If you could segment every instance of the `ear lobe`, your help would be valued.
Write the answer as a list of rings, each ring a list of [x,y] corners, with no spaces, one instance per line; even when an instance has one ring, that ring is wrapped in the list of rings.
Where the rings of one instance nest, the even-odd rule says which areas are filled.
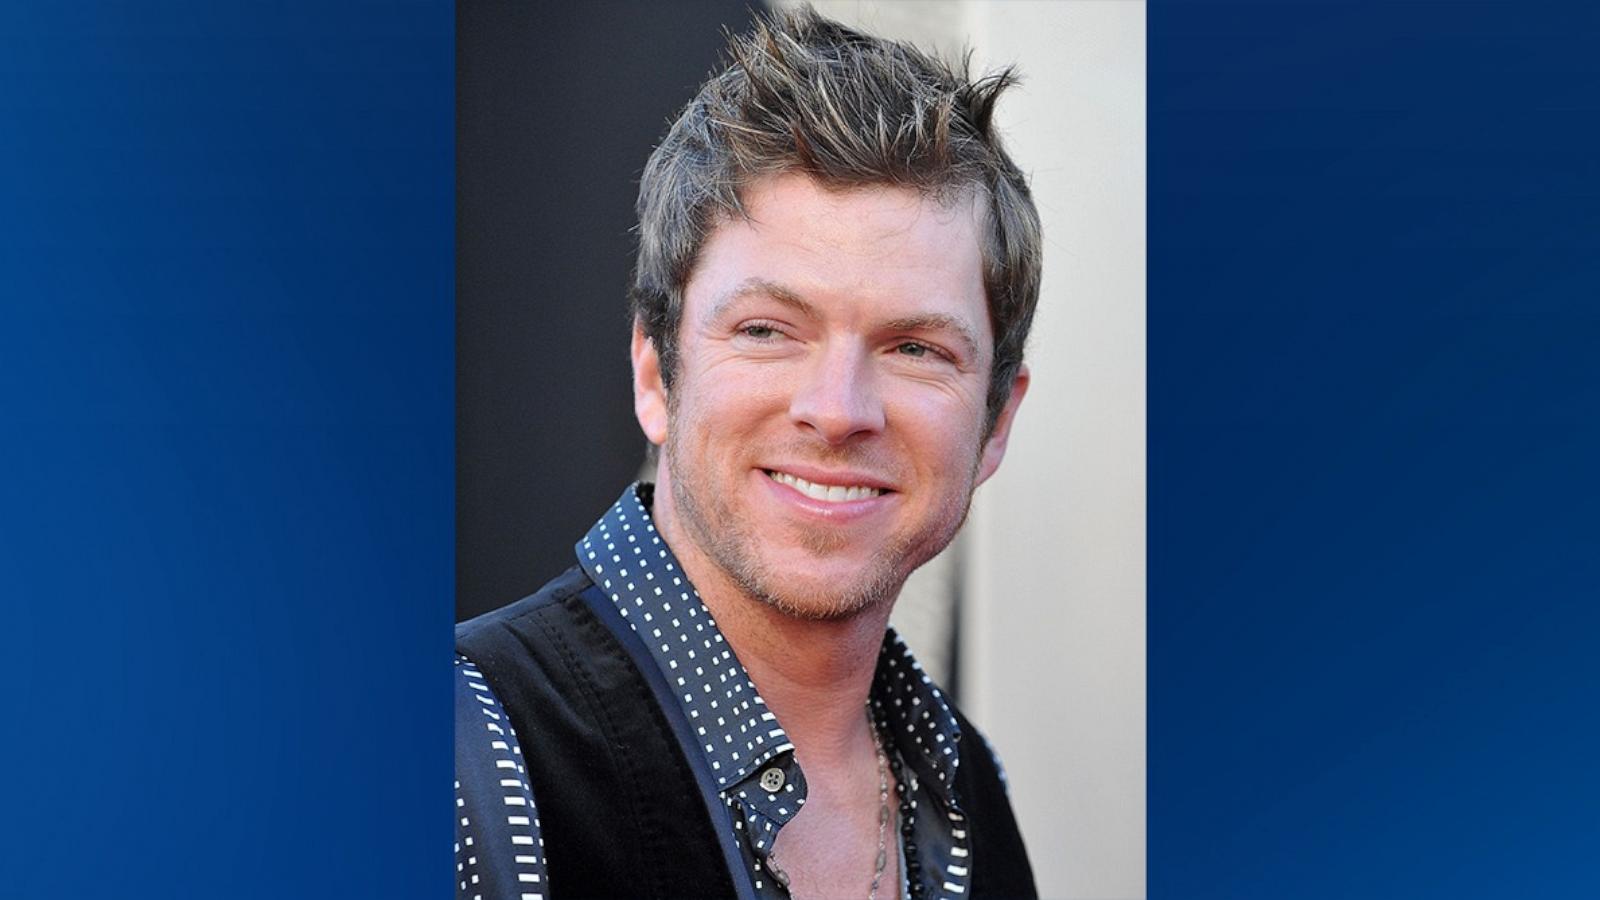
[[[1030,372],[1024,363],[1015,377],[1009,398],[996,420],[995,427],[983,447],[976,484],[982,484],[997,471],[1004,456],[1017,409],[1026,393],[1030,380]]]
[[[661,445],[666,441],[668,423],[666,390],[661,377],[659,356],[651,340],[645,336],[639,323],[635,322],[632,336],[631,351],[635,415],[646,437],[652,444]]]

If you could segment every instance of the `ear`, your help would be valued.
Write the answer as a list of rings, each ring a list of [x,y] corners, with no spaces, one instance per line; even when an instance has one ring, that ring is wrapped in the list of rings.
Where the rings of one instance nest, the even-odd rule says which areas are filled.
[[[640,324],[636,321],[632,332],[631,353],[635,415],[646,437],[653,445],[663,445],[667,435],[667,403],[666,390],[661,377],[659,356],[652,341],[646,337]]]
[[[1014,379],[1008,400],[998,416],[993,430],[983,447],[976,484],[981,484],[995,473],[1004,457],[1011,427],[1017,410],[1029,386],[1030,374],[1027,366],[1023,363]]]

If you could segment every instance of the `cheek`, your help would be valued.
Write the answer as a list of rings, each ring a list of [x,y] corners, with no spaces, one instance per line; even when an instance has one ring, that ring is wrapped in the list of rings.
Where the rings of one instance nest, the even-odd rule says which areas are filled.
[[[775,413],[787,409],[787,399],[774,383],[745,376],[719,376],[699,379],[691,389],[682,391],[675,417],[675,425],[681,431],[692,433],[692,440],[704,443],[714,443],[767,426]]]
[[[699,383],[706,405],[734,414],[749,415],[775,408],[787,409],[793,389],[799,380],[799,374],[791,366],[774,363],[747,363],[720,366],[705,373]]]
[[[950,461],[969,460],[977,451],[981,415],[971,404],[952,398],[947,392],[936,390],[923,390],[902,398],[889,410],[897,429],[913,448],[922,448],[920,455],[931,465],[947,466]]]

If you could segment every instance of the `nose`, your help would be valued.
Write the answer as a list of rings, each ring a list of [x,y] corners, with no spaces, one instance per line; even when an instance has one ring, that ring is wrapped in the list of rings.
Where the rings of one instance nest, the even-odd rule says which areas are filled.
[[[884,427],[885,413],[875,376],[862,348],[841,344],[815,356],[795,385],[790,408],[791,419],[800,427],[811,431],[831,445],[843,444],[860,435],[875,433]]]

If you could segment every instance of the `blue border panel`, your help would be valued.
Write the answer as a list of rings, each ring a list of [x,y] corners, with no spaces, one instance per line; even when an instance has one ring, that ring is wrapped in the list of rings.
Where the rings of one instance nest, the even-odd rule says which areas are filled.
[[[1150,20],[1150,706],[1149,895],[1175,898],[1600,897],[1600,654],[1600,543],[1597,539],[1600,445],[1600,11],[1590,3],[1153,3]]]
[[[0,854],[0,895],[11,897],[441,897],[452,891],[448,682],[453,579],[453,11],[448,4],[89,3],[6,4],[0,12],[0,459],[0,577],[7,827]]]

